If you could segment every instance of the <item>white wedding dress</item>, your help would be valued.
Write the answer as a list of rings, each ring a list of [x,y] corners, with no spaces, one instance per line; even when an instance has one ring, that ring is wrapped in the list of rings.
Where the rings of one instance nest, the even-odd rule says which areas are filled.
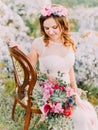
[[[70,83],[70,80],[69,73],[68,73],[70,69],[74,64],[75,59],[74,52],[73,53],[71,46],[69,49],[66,47],[61,43],[56,43],[50,42],[48,47],[45,47],[42,37],[40,39],[39,37],[33,45],[36,50],[37,50],[40,55],[39,59],[39,63],[40,71],[44,73],[47,73],[47,69],[49,71],[49,75],[53,77],[57,77],[58,76],[57,73],[59,71],[63,73],[63,80],[67,82],[68,83]],[[72,119],[74,124],[74,128],[69,127],[65,125],[65,129],[64,126],[62,129],[62,126],[58,129],[54,126],[53,129],[54,130],[98,130],[98,120],[97,115],[93,107],[89,102],[85,100],[81,100],[77,93],[77,97],[78,103],[75,110],[74,111],[72,115]],[[36,85],[34,91],[38,90],[39,85]],[[65,124],[66,120],[66,117],[63,121],[63,124]],[[43,113],[44,114],[42,107],[41,109]],[[35,99],[37,98],[35,94]],[[38,104],[40,104],[39,101]],[[68,125],[70,125],[69,123]],[[40,108],[40,105],[39,106]],[[65,119],[65,122],[64,121]]]

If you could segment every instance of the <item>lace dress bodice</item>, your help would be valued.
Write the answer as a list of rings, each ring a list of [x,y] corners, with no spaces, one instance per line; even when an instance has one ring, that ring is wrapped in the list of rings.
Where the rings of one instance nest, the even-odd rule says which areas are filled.
[[[35,46],[39,47],[37,49],[40,56],[39,59],[39,67],[41,72],[48,73],[49,71],[49,75],[56,77],[58,76],[58,74],[59,70],[62,74],[63,72],[63,80],[65,80],[69,83],[70,82],[69,75],[68,73],[71,67],[73,66],[75,58],[74,57],[74,53],[72,49],[72,47],[68,47],[70,48],[64,46],[63,43],[57,43],[51,42],[50,41],[49,46],[45,47],[45,45],[42,39],[43,38],[38,39],[40,40],[40,45],[36,46],[38,45]]]

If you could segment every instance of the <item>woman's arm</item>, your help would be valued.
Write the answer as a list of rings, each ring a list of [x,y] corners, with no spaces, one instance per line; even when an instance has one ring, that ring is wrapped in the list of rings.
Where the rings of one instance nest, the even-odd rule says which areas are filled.
[[[75,76],[73,67],[72,67],[69,72],[70,80],[70,84],[72,88],[73,88],[76,93],[77,91],[77,86]]]
[[[73,67],[72,67],[69,72],[70,78],[70,83],[71,87],[75,90],[74,91],[80,95],[82,94],[83,90],[77,87],[77,85],[76,81]]]
[[[28,56],[33,66],[35,66],[40,56],[42,51],[43,51],[43,44],[42,39],[40,36],[39,38],[35,38],[33,41],[30,51],[30,54],[29,52]]]
[[[11,42],[9,44],[10,47],[17,47],[18,48],[25,53],[30,60],[32,65],[35,66],[37,62],[38,58],[38,55],[35,47],[33,47],[33,44],[30,50],[30,53],[28,54],[26,54],[24,49],[18,44]]]
[[[36,66],[36,64],[38,60],[39,55],[38,54],[35,48],[31,47],[30,53],[26,56],[30,59],[32,65],[35,66]]]

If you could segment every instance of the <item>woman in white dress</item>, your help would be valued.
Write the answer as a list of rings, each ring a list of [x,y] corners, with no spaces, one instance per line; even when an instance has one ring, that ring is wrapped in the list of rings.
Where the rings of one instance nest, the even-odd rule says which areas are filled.
[[[43,36],[35,39],[33,42],[30,52],[28,56],[35,67],[36,64],[38,60],[39,62],[39,66],[40,72],[44,73],[47,75],[48,79],[51,83],[56,81],[56,77],[58,77],[58,72],[62,73],[63,74],[62,79],[64,81],[68,84],[70,84],[70,86],[73,90],[76,96],[76,106],[72,113],[70,117],[68,118],[65,116],[60,116],[59,118],[55,118],[54,120],[54,124],[49,123],[49,129],[56,130],[98,130],[98,120],[97,115],[93,107],[88,101],[80,99],[80,95],[81,91],[77,88],[76,80],[75,79],[73,67],[75,59],[74,52],[75,54],[75,46],[73,41],[70,37],[69,30],[69,26],[67,18],[67,9],[60,5],[54,5],[50,7],[46,7],[41,11],[41,15],[39,19],[40,22],[41,32]],[[46,120],[47,120],[47,116],[45,112],[41,103],[43,99],[38,100],[39,93],[41,93],[41,87],[39,83],[37,82],[34,89],[34,95],[37,102],[44,116],[45,115],[46,116]],[[66,120],[70,118],[70,121]]]

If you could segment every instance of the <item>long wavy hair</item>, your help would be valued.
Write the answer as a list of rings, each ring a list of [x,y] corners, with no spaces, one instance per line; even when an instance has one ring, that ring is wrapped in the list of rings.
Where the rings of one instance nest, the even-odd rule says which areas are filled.
[[[61,39],[66,47],[73,45],[72,46],[73,50],[76,51],[75,45],[73,40],[71,38],[69,32],[70,32],[69,29],[69,23],[67,19],[65,19],[67,18],[63,16],[59,16],[51,14],[50,16],[43,16],[41,15],[39,19],[40,27],[41,34],[43,35],[45,44],[47,47],[49,43],[49,37],[45,32],[43,24],[44,24],[44,21],[50,18],[53,18],[56,22],[59,27],[60,29],[61,27]]]

